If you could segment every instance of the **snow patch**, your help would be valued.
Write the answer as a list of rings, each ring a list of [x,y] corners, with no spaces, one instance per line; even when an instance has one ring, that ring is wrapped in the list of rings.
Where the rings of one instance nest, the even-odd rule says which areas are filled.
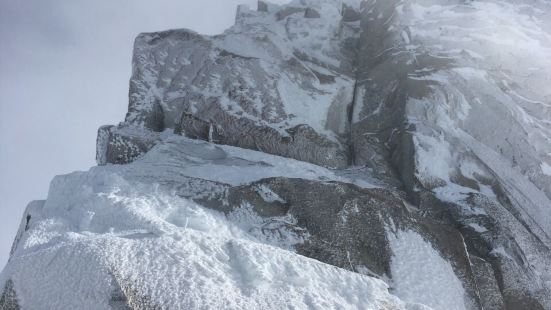
[[[547,164],[548,163],[542,162],[540,167],[541,167],[543,174],[548,175],[546,176],[551,176],[551,165]]]
[[[460,280],[456,276],[449,262],[444,259],[432,246],[417,233],[410,230],[408,231],[399,231],[395,233],[390,232],[388,236],[393,255],[391,263],[392,285],[392,292],[402,299],[407,302],[424,304],[438,310],[466,310],[465,303],[465,292]]]
[[[293,244],[301,239],[286,227],[295,220],[289,217],[276,218],[269,222],[256,216],[247,205],[227,216],[220,212],[207,209],[190,200],[181,197],[162,185],[144,182],[125,171],[126,167],[140,164],[134,163],[126,166],[107,166],[56,177],[51,186],[48,199],[40,212],[35,215],[27,232],[23,236],[9,264],[0,276],[0,283],[11,278],[23,309],[39,306],[46,309],[111,309],[110,301],[124,292],[131,300],[145,302],[148,306],[161,308],[248,309],[279,309],[291,307],[297,309],[355,309],[412,308],[388,293],[387,286],[383,281],[322,263],[291,252]],[[278,228],[278,237],[265,231]]]
[[[437,178],[444,181],[449,181],[452,170],[452,156],[449,143],[442,136],[431,136],[419,134],[414,134],[413,139],[416,150],[415,156],[417,164],[418,175],[421,179],[432,183],[432,179]]]
[[[484,227],[476,223],[469,223],[468,225],[476,231],[476,232],[481,233],[487,232],[488,230]]]

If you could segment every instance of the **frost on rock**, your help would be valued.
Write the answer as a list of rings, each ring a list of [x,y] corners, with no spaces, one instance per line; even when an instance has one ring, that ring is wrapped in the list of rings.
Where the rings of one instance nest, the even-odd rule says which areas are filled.
[[[276,8],[259,1],[259,11],[252,11],[240,6],[235,25],[220,35],[209,37],[186,30],[173,30],[160,33],[141,34],[135,41],[133,71],[130,89],[130,103],[127,123],[159,131],[170,128],[189,136],[207,140],[198,128],[214,126],[218,143],[233,145],[311,162],[330,167],[342,167],[346,165],[348,153],[343,145],[347,128],[346,119],[354,84],[351,44],[358,38],[357,25],[342,22],[337,3],[311,1]],[[315,156],[322,152],[322,157]]]
[[[124,164],[132,162],[150,150],[155,144],[158,139],[158,134],[142,128],[130,126],[103,126],[98,131],[96,151],[96,160],[98,165],[113,164]]]
[[[131,164],[97,167],[87,172],[79,172],[54,178],[46,203],[32,210],[32,219],[1,277],[9,277],[23,309],[41,305],[47,308],[109,309],[125,305],[133,309],[155,308],[274,309],[291,306],[302,309],[312,308],[331,308],[406,309],[406,304],[389,294],[383,281],[325,264],[294,253],[294,248],[309,238],[291,215],[264,218],[247,208],[238,206],[231,212],[226,213],[206,208],[176,193],[182,178],[188,178],[191,182],[198,176],[220,184],[247,184],[256,178],[309,173],[313,180],[321,178],[337,178],[327,169],[287,159],[289,170],[273,169],[272,164],[282,164],[278,157],[227,147],[223,149],[206,143],[174,137],[157,146],[145,156]],[[236,173],[215,173],[231,166],[227,163],[243,164],[257,170],[257,175],[251,173],[240,179]],[[264,186],[262,197],[279,195]],[[148,183],[150,177],[156,177],[157,184]],[[273,198],[269,203],[281,203],[282,199]],[[203,186],[201,191],[209,191],[210,186]],[[224,208],[223,202],[218,201],[218,208]],[[225,157],[232,153],[241,157]],[[193,164],[202,168],[193,171]],[[183,166],[172,166],[179,161]]]
[[[365,1],[363,13],[361,51],[363,87],[367,90],[360,102],[358,119],[355,123],[356,143],[370,146],[377,153],[381,141],[391,146],[390,152],[412,192],[416,186],[410,178],[415,177],[423,188],[447,187],[466,194],[491,188],[488,192],[501,200],[508,199],[510,204],[519,212],[519,219],[530,225],[536,234],[549,245],[551,230],[551,213],[545,208],[551,205],[551,178],[545,175],[545,167],[551,153],[551,127],[548,121],[551,115],[551,94],[544,84],[551,76],[551,39],[550,6],[544,2],[530,3],[499,1],[462,2],[458,1],[409,2],[393,1],[384,2]],[[356,148],[359,161],[377,165],[368,148]],[[360,136],[366,131],[375,137]],[[381,37],[387,38],[381,42],[374,39]],[[380,152],[389,152],[384,147]]]
[[[170,305],[186,308],[201,305],[214,309],[227,305],[231,308],[279,308],[290,305],[300,308],[321,308],[343,306],[400,309],[420,306],[406,304],[389,294],[383,280],[393,275],[389,266],[391,254],[384,228],[392,223],[421,230],[430,235],[454,235],[435,228],[423,228],[422,220],[407,210],[400,193],[374,187],[360,188],[351,180],[320,166],[258,152],[165,134],[150,151],[130,164],[101,166],[55,178],[46,201],[31,204],[26,213],[32,220],[24,223],[9,264],[1,275],[12,279],[23,309],[39,303],[53,307],[112,308],[124,305],[137,309]],[[463,252],[463,243],[433,241],[440,247],[458,247]],[[465,275],[469,269],[458,259],[453,272]]]
[[[469,253],[493,265],[506,307],[515,308],[546,309],[551,307],[551,291],[549,270],[551,239],[551,180],[542,168],[548,163],[551,152],[551,94],[545,83],[551,78],[551,6],[545,1],[370,1],[362,3],[358,81],[358,94],[353,113],[352,136],[355,163],[368,165],[381,178],[399,178],[412,201],[425,214],[442,218],[449,224],[458,223]]]
[[[186,29],[140,34],[135,41],[128,113],[123,123],[98,129],[97,168],[54,178],[47,200],[31,203],[24,214],[9,261],[0,278],[3,289],[1,302],[23,308],[136,309],[166,308],[311,309],[551,309],[551,91],[547,84],[551,77],[551,4],[544,0],[423,1],[297,0],[282,6],[259,0],[257,10],[239,5],[234,26],[217,36],[205,36]]]

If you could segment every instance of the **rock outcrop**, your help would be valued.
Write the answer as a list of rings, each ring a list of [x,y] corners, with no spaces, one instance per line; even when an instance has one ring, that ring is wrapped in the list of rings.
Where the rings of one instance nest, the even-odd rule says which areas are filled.
[[[551,78],[551,6],[544,2],[488,0],[474,2],[452,1],[361,1],[303,0],[280,6],[260,0],[256,11],[240,6],[235,25],[219,36],[205,36],[186,29],[139,35],[135,43],[128,113],[123,124],[99,128],[97,144],[97,168],[55,179],[46,202],[35,202],[27,209],[8,264],[0,279],[5,282],[0,305],[19,307],[17,299],[38,301],[45,297],[31,292],[46,288],[50,277],[75,287],[73,305],[92,301],[112,309],[187,308],[277,308],[281,307],[407,309],[551,309],[551,94],[545,83]],[[24,270],[29,263],[45,269],[48,260],[54,271],[63,267],[76,274],[61,277],[46,272],[33,283],[27,282],[34,269]],[[78,274],[85,271],[94,288],[82,286]],[[85,260],[87,267],[79,267],[74,260]]]
[[[354,47],[359,34],[357,25],[342,22],[338,10],[331,6],[285,6],[271,12],[265,2],[259,2],[258,12],[241,9],[234,27],[219,36],[208,37],[186,30],[173,30],[160,33],[142,34],[136,39],[134,52],[133,73],[130,84],[130,104],[125,123],[158,132],[168,129],[205,140],[209,140],[209,129],[214,132],[217,143],[238,146],[315,163],[327,167],[342,168],[347,165],[349,155],[346,146],[348,113],[354,86]],[[273,23],[274,14],[279,22]]]

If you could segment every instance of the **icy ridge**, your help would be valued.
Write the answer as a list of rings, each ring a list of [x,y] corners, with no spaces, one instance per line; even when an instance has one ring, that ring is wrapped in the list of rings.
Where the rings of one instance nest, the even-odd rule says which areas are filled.
[[[301,309],[341,308],[376,309],[430,309],[420,305],[404,303],[387,292],[388,286],[381,280],[324,264],[289,251],[306,239],[285,228],[292,218],[278,218],[279,224],[271,219],[270,226],[281,225],[276,235],[264,232],[267,223],[246,209],[238,209],[226,215],[203,207],[187,198],[175,195],[174,175],[193,179],[199,176],[213,181],[236,184],[246,183],[256,178],[279,175],[289,176],[310,174],[312,178],[326,178],[332,174],[323,168],[291,160],[279,168],[271,170],[273,166],[283,164],[276,157],[255,152],[228,147],[221,148],[210,144],[176,137],[165,137],[164,141],[144,157],[131,164],[96,167],[87,172],[77,172],[53,179],[47,201],[28,210],[32,216],[25,225],[25,230],[9,263],[0,278],[2,284],[9,278],[17,294],[19,307],[33,309],[37,304],[47,308],[111,309],[120,303],[135,309],[154,308],[183,308],[274,309],[291,306]],[[251,166],[255,159],[259,165],[253,168],[260,173],[246,173],[243,180],[238,173],[217,174],[216,164],[231,168],[225,161]],[[202,169],[193,171],[194,160]],[[149,177],[154,178],[158,183],[150,184]]]

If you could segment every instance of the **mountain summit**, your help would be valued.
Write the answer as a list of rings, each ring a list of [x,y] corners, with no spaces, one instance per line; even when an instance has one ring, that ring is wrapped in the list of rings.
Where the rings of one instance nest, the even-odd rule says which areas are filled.
[[[235,25],[218,36],[205,36],[186,29],[140,34],[135,40],[128,113],[123,123],[98,129],[96,168],[54,178],[47,199],[28,204],[7,265],[0,275],[0,309],[436,309],[551,309],[551,3],[543,0],[365,0],[296,0],[284,6],[260,1],[256,10],[241,5],[237,10]]]

